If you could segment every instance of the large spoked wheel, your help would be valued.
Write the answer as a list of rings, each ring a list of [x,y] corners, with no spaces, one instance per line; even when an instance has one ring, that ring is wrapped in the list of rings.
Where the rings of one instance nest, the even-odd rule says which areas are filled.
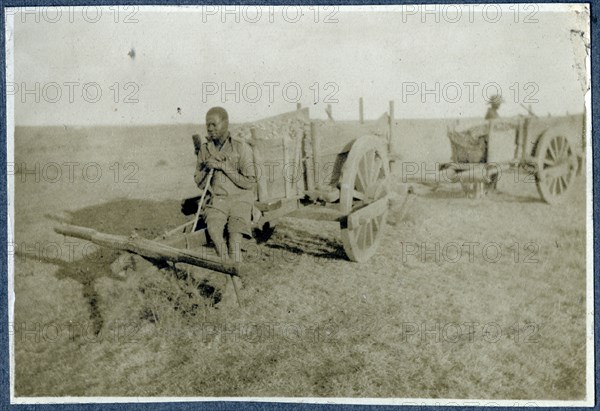
[[[549,133],[545,133],[538,142],[535,155],[537,169],[536,170],[536,185],[539,193],[543,200],[550,204],[554,204],[564,200],[567,193],[571,190],[577,171],[577,158],[564,133],[550,131]]]
[[[384,143],[381,139],[374,136],[363,136],[354,142],[342,169],[340,195],[340,209],[347,217],[341,221],[341,235],[345,252],[350,260],[360,262],[367,261],[375,252],[380,241],[383,236],[388,209],[388,192],[387,181],[389,173],[389,163]]]

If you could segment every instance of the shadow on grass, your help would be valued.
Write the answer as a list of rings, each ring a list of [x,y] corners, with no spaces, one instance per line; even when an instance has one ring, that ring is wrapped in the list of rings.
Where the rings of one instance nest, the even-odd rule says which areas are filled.
[[[540,196],[526,195],[517,195],[510,193],[506,191],[499,191],[494,193],[492,198],[494,201],[508,203],[513,203],[536,204],[545,204],[544,200]]]
[[[460,199],[467,199],[473,201],[480,201],[485,199],[497,202],[514,203],[539,203],[544,201],[540,198],[529,194],[520,195],[511,193],[505,190],[498,190],[489,192],[481,198],[469,198],[465,192],[456,185],[456,188],[444,187],[440,185],[436,187],[426,186],[432,188],[427,192],[418,192],[417,195],[424,198],[437,200]]]
[[[110,259],[109,255],[113,255],[115,259],[118,254],[112,251],[101,250],[91,254],[81,260],[69,262],[59,258],[53,258],[41,255],[36,257],[40,262],[53,265],[58,266],[59,270],[55,274],[58,279],[71,279],[82,284],[83,296],[88,303],[90,312],[90,321],[92,322],[95,334],[99,333],[103,324],[102,317],[98,305],[98,295],[94,287],[94,283],[98,278],[106,276],[121,280],[112,274],[109,267],[110,263],[106,264],[105,260]],[[26,252],[16,251],[14,255],[26,258],[31,256]]]
[[[114,201],[85,208],[69,213],[69,223],[75,225],[91,228],[105,233],[127,235],[136,232],[143,237],[151,239],[161,234],[166,230],[181,224],[187,220],[180,212],[180,201],[170,201],[156,202],[144,200],[119,199]],[[103,319],[99,307],[99,296],[95,287],[95,282],[102,277],[109,277],[116,280],[123,280],[112,273],[110,266],[119,255],[120,251],[98,247],[93,247],[94,252],[84,253],[84,258],[74,261],[66,261],[59,259],[44,257],[40,261],[58,266],[59,270],[55,274],[58,279],[71,279],[81,284],[83,289],[83,296],[89,305],[90,319],[94,326],[95,333],[99,333],[103,325]],[[65,242],[74,240],[65,238]]]
[[[313,232],[301,230],[287,226],[280,225],[276,227],[275,235],[267,242],[264,245],[268,248],[282,250],[299,255],[304,254],[319,258],[347,260],[347,257],[341,243],[330,238],[318,235]]]

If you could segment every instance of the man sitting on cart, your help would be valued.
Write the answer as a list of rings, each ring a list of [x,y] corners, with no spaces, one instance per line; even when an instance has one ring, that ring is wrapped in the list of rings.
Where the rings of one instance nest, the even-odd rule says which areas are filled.
[[[240,245],[243,235],[251,236],[250,226],[251,216],[255,195],[256,176],[251,149],[245,142],[231,137],[228,129],[229,121],[227,111],[221,107],[213,107],[206,113],[206,125],[208,137],[198,149],[197,165],[194,177],[199,188],[204,189],[205,185],[209,183],[208,190],[211,195],[210,200],[206,207],[205,219],[208,231],[219,256],[241,262],[241,252]]]

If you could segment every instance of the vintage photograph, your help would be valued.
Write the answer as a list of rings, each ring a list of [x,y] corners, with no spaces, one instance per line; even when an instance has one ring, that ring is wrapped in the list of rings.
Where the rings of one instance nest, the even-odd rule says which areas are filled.
[[[594,401],[592,173],[589,4],[546,4],[542,3],[368,6],[82,6],[5,8],[7,129],[8,275],[11,403],[234,401],[489,406],[592,406]]]

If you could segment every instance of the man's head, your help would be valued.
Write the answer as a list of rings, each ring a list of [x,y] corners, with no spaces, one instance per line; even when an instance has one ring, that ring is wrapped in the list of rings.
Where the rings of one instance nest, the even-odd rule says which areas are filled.
[[[497,109],[498,109],[503,101],[502,97],[499,95],[494,95],[489,98],[488,102],[491,106],[492,108]]]
[[[218,140],[223,143],[228,134],[228,126],[229,124],[227,111],[221,107],[214,107],[209,109],[206,115],[206,126],[208,134],[210,139],[214,140]]]

